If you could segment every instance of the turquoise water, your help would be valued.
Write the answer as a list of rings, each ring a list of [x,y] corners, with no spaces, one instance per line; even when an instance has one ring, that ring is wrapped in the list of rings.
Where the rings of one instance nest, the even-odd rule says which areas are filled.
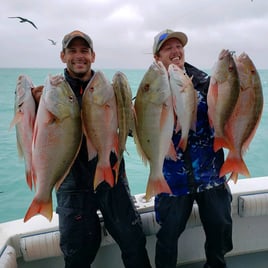
[[[35,85],[43,84],[48,74],[57,74],[63,71],[60,69],[0,69],[0,164],[0,222],[22,218],[29,206],[35,193],[30,191],[26,183],[24,172],[24,162],[18,158],[15,133],[15,128],[9,130],[9,126],[13,116],[14,94],[17,78],[21,74],[26,74],[31,77]],[[268,164],[267,166],[268,152],[267,146],[268,118],[267,104],[268,94],[268,70],[260,70],[259,72],[261,77],[265,101],[263,115],[259,127],[246,155],[245,160],[252,177],[259,177],[268,175]],[[143,163],[137,153],[135,145],[132,138],[128,138],[127,145],[127,153],[125,153],[126,167],[127,174],[132,194],[142,193],[145,192],[149,170]],[[122,71],[127,75],[134,97],[141,80],[146,70],[103,70],[110,80],[116,71]],[[56,204],[55,195],[53,192],[54,205],[54,209]]]

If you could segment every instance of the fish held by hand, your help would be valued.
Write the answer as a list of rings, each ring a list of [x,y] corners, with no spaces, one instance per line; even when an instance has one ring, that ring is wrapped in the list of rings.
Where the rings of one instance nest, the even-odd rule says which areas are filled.
[[[236,103],[238,98],[240,89],[238,72],[231,52],[228,50],[223,49],[220,53],[217,61],[213,69],[211,76],[207,99],[208,105],[208,113],[209,121],[211,126],[214,130],[214,150],[215,152],[222,148],[232,149],[233,146],[227,136],[225,130],[225,126],[234,109]]]
[[[173,143],[171,139],[173,133],[174,121],[174,115],[172,102],[172,98],[167,70],[161,62],[154,62],[149,68],[145,74],[139,86],[134,104],[135,112],[135,124],[134,139],[136,144],[137,150],[146,165],[149,161],[150,169],[149,177],[148,179],[145,198],[148,200],[153,196],[160,193],[172,193],[163,175],[162,169],[165,157],[169,157],[176,161],[176,154]]]
[[[96,71],[93,77],[90,81],[85,90],[82,99],[82,117],[83,131],[86,137],[88,154],[88,160],[90,160],[97,156],[98,158],[94,179],[94,189],[96,189],[101,182],[106,181],[112,188],[115,183],[113,172],[114,169],[117,178],[119,167],[118,160],[112,168],[110,161],[110,156],[112,152],[118,157],[118,132],[117,134],[118,127],[117,110],[115,94],[112,86],[110,82],[101,71]]]
[[[230,172],[231,172],[230,178],[236,182],[238,178],[238,174],[241,174],[247,177],[251,177],[249,171],[244,161],[243,156],[248,148],[255,134],[260,121],[263,109],[263,104],[264,102],[261,81],[257,70],[253,62],[246,53],[242,53],[239,57],[235,57],[235,61],[239,75],[240,81],[240,90],[239,97],[233,112],[226,125],[226,132],[230,141],[233,145],[233,149],[229,150],[227,157],[220,171],[220,177]]]
[[[130,86],[126,76],[121,72],[116,72],[112,79],[112,83],[115,94],[117,107],[118,123],[118,133],[119,141],[118,158],[119,164],[123,156],[123,152],[126,151],[126,143],[128,135],[134,123],[134,109],[132,101],[132,94]]]
[[[176,127],[175,131],[177,132],[181,129],[181,138],[178,147],[185,151],[187,146],[188,138],[188,134],[190,129],[194,131],[196,130],[197,106],[197,92],[194,88],[192,81],[184,71],[180,68],[173,64],[171,64],[168,69],[170,80],[170,85],[173,98],[174,108],[176,116]]]
[[[79,104],[71,88],[61,75],[51,76],[47,79],[41,96],[34,127],[33,141],[32,146],[32,165],[34,180],[36,183],[36,192],[32,202],[24,218],[24,223],[32,217],[37,214],[41,214],[50,220],[52,219],[52,191],[54,187],[58,189],[68,173],[79,151],[82,139],[82,130]]]

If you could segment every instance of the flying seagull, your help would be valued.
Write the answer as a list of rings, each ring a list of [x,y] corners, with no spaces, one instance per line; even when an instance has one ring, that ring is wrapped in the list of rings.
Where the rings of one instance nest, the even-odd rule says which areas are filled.
[[[56,45],[56,41],[52,40],[53,39],[49,39],[48,38],[49,42],[50,40],[52,45]]]
[[[17,17],[19,16],[15,17],[7,17],[10,18],[16,18],[20,19],[20,23],[28,22],[28,23],[32,24],[32,26],[36,28],[37,29],[38,29],[36,25],[31,21],[25,18],[21,17]]]

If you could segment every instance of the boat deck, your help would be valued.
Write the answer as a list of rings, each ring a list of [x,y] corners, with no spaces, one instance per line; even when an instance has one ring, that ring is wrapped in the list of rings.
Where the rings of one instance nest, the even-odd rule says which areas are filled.
[[[246,268],[250,267],[259,268],[267,268],[268,266],[268,251],[264,251],[266,252],[261,252],[249,254],[247,254],[240,256],[231,256],[226,258],[227,262],[228,268]],[[48,259],[29,262],[25,262],[22,257],[18,259],[18,268],[34,268],[39,267],[37,268],[54,267],[64,267],[63,257],[56,257],[54,258]],[[176,267],[181,268],[202,268],[204,263],[204,261],[201,262],[184,265],[179,265]]]

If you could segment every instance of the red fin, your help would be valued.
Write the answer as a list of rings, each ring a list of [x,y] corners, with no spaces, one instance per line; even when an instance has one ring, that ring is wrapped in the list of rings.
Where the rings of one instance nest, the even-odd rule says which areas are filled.
[[[166,121],[168,116],[169,116],[169,111],[167,107],[166,108],[164,103],[162,106],[160,121],[160,129],[162,129]]]
[[[47,218],[50,222],[52,219],[52,210],[53,212],[52,203],[52,198],[50,198],[48,202],[45,202],[39,201],[36,199],[33,200],[24,218],[24,222],[28,221],[30,218],[38,214],[40,214]]]
[[[178,143],[178,148],[181,148],[183,152],[186,150],[188,139],[186,138],[181,138],[179,144]]]
[[[14,117],[10,124],[9,130],[14,127],[14,125],[18,124],[22,119],[23,117],[23,113],[21,112],[17,112]]]
[[[238,178],[238,173],[234,172],[232,172],[229,178],[230,179],[232,179],[236,185]]]
[[[230,142],[229,142],[227,138],[223,137],[215,137],[214,140],[214,148],[213,146],[214,152],[217,152],[219,149],[224,148],[231,150],[233,149],[233,147]]]
[[[237,173],[241,174],[247,177],[250,177],[250,174],[248,169],[244,161],[241,157],[236,157],[236,156],[229,153],[229,154],[227,157],[227,158],[221,168],[219,176],[221,177],[225,175],[230,172]],[[232,174],[231,177],[235,181],[236,176],[234,175],[236,174]]]
[[[112,188],[114,185],[114,178],[112,170],[110,166],[108,166],[102,167],[97,165],[95,173],[94,182],[94,191],[100,183],[104,181],[106,181]]]
[[[151,197],[152,197],[158,194],[163,193],[172,193],[169,186],[164,178],[165,177],[160,177],[155,179],[149,178],[147,185],[146,193],[145,197],[146,201],[149,201]]]
[[[169,158],[173,160],[173,161],[177,161],[177,156],[176,151],[174,147],[174,145],[172,141],[171,139],[169,148],[166,158],[170,159]]]

